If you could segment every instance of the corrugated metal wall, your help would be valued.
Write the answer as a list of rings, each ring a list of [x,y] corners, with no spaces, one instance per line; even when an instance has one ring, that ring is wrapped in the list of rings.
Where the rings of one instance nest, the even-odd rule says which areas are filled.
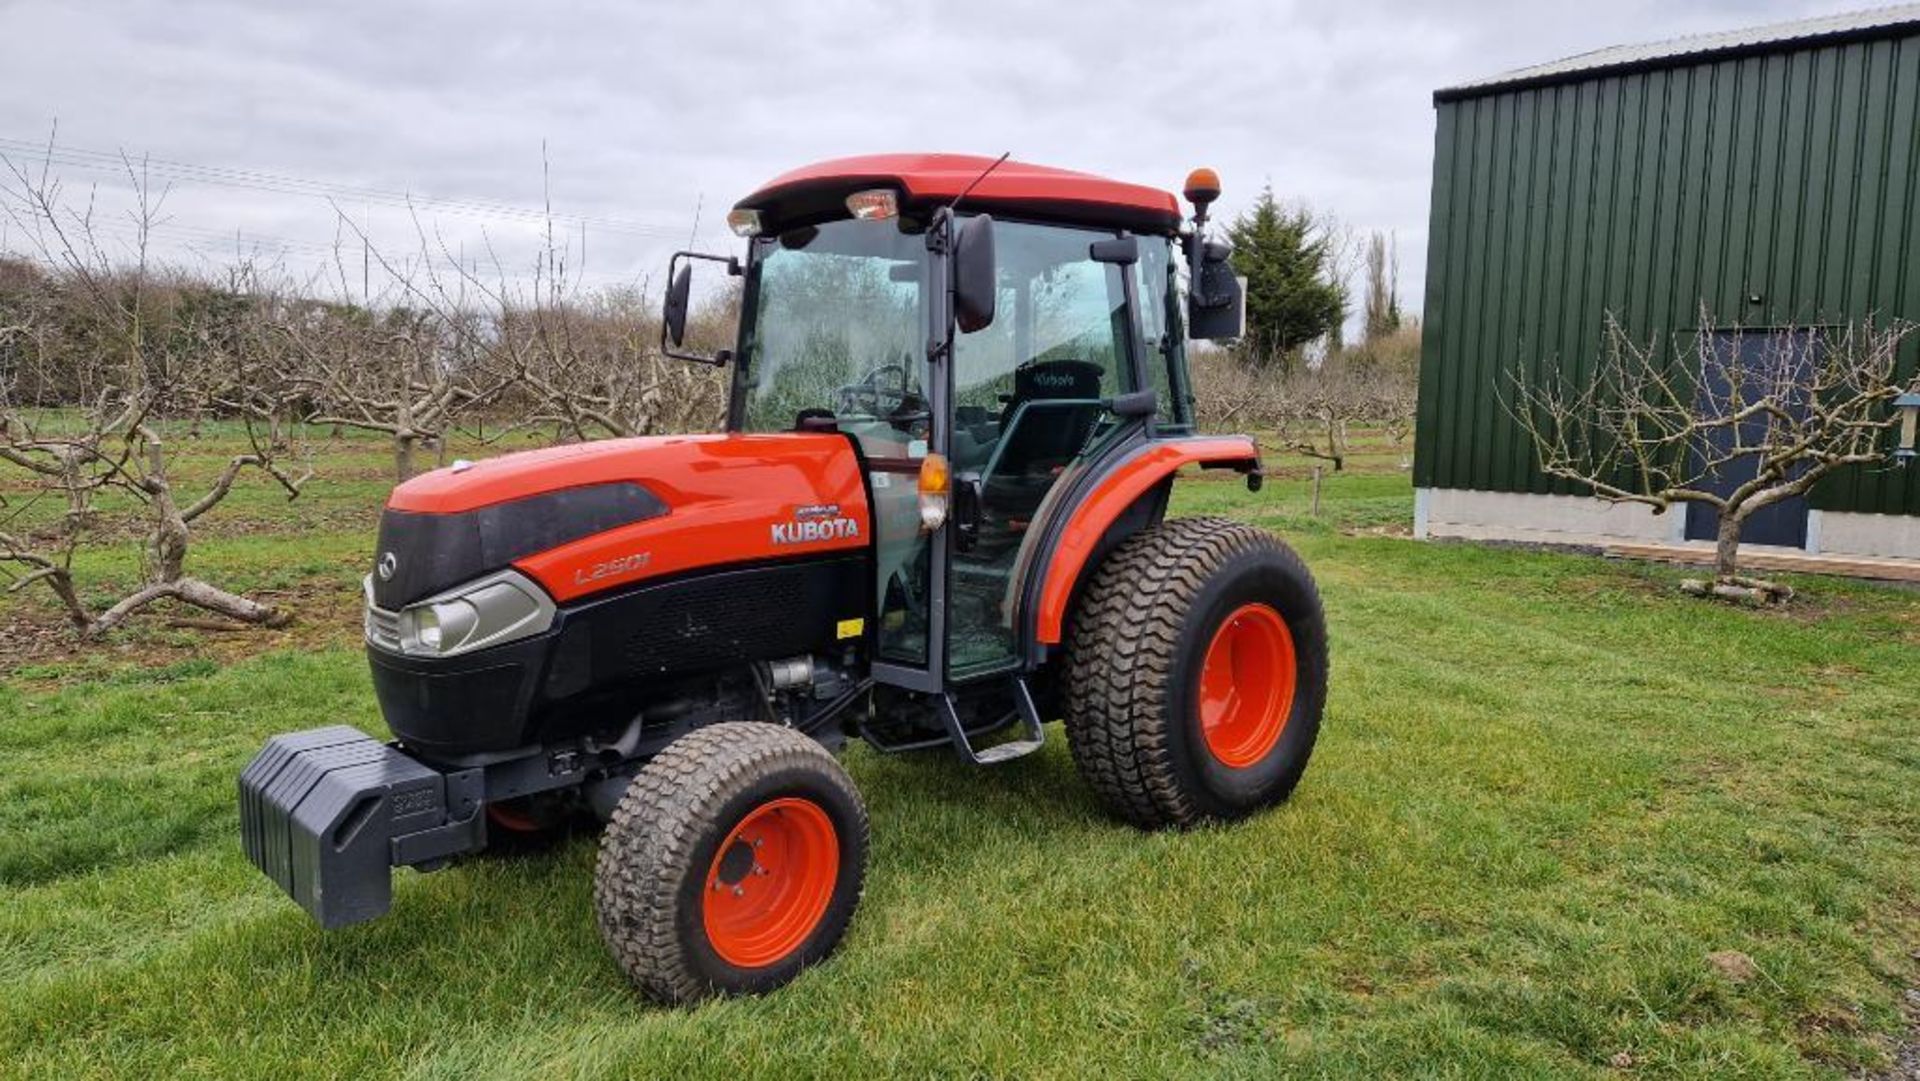
[[[1608,310],[1642,341],[1697,326],[1702,304],[1721,327],[1844,322],[1871,313],[1920,319],[1920,215],[1920,35],[1709,62],[1439,103],[1414,482],[1420,486],[1507,491],[1574,491],[1538,474],[1530,442],[1501,406],[1519,366],[1537,380],[1548,365],[1590,373]],[[1813,505],[1832,510],[1920,514],[1920,470],[1862,469],[1828,480]],[[1910,374],[1920,356],[1920,335],[1908,341],[1903,362]]]

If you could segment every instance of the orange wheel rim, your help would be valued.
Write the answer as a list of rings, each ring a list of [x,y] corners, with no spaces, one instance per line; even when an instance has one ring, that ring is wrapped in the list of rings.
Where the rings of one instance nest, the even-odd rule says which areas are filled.
[[[1204,657],[1199,686],[1199,713],[1202,735],[1210,753],[1229,768],[1246,768],[1263,760],[1277,742],[1288,721],[1296,688],[1296,661],[1292,635],[1284,619],[1269,604],[1248,603],[1230,613],[1216,631]]]
[[[759,968],[779,962],[800,947],[819,925],[832,898],[839,870],[839,848],[833,823],[821,806],[802,798],[781,798],[765,803],[748,813],[720,845],[710,865],[703,892],[703,919],[708,940],[720,958],[739,968]]]
[[[543,832],[544,826],[531,815],[509,806],[497,803],[487,805],[486,810],[490,823],[511,832],[520,833],[536,833]]]

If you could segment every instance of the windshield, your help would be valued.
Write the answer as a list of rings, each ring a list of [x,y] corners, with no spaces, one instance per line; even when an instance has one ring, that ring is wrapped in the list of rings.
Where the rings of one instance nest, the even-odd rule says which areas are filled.
[[[924,456],[929,420],[924,349],[927,254],[923,233],[904,231],[901,221],[843,220],[758,240],[747,291],[752,302],[743,337],[739,427],[746,431],[792,430],[806,415],[834,415],[842,430],[859,436],[870,454]]]

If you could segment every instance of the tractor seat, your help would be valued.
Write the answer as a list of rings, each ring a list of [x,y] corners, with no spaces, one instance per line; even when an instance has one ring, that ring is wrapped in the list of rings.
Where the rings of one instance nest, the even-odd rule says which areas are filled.
[[[1063,359],[1030,362],[1015,369],[1013,394],[1006,401],[999,423],[999,439],[982,484],[982,509],[998,519],[1030,518],[1059,472],[1081,452],[1105,408],[1100,402],[1103,368],[1087,360]]]

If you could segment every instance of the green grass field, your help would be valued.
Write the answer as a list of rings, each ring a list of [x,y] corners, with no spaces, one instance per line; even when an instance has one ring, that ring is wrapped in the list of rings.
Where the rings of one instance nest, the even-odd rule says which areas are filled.
[[[391,915],[345,932],[323,933],[246,862],[238,847],[233,778],[268,734],[343,720],[382,732],[356,639],[355,593],[385,481],[379,444],[353,441],[325,449],[313,488],[293,505],[257,487],[211,518],[189,565],[299,608],[290,629],[224,635],[167,628],[164,612],[141,618],[96,656],[67,650],[38,598],[9,596],[0,623],[13,638],[0,698],[0,1076],[707,1077],[1841,1076],[1885,1065],[1920,941],[1920,594],[1808,577],[1790,611],[1760,612],[1680,598],[1671,571],[1577,556],[1414,543],[1402,537],[1412,498],[1396,453],[1380,447],[1325,484],[1323,516],[1311,517],[1297,458],[1259,495],[1213,475],[1182,482],[1179,511],[1233,514],[1279,530],[1307,557],[1324,591],[1333,646],[1331,699],[1314,764],[1290,803],[1249,823],[1183,834],[1143,835],[1104,819],[1078,781],[1056,725],[1044,753],[984,772],[940,754],[904,759],[851,750],[846,763],[870,804],[874,839],[866,899],[839,954],[778,994],[672,1011],[641,1004],[598,944],[589,901],[595,839],[581,834],[544,852],[475,860],[430,876],[400,871]],[[86,576],[130,576],[131,555],[89,556]]]

